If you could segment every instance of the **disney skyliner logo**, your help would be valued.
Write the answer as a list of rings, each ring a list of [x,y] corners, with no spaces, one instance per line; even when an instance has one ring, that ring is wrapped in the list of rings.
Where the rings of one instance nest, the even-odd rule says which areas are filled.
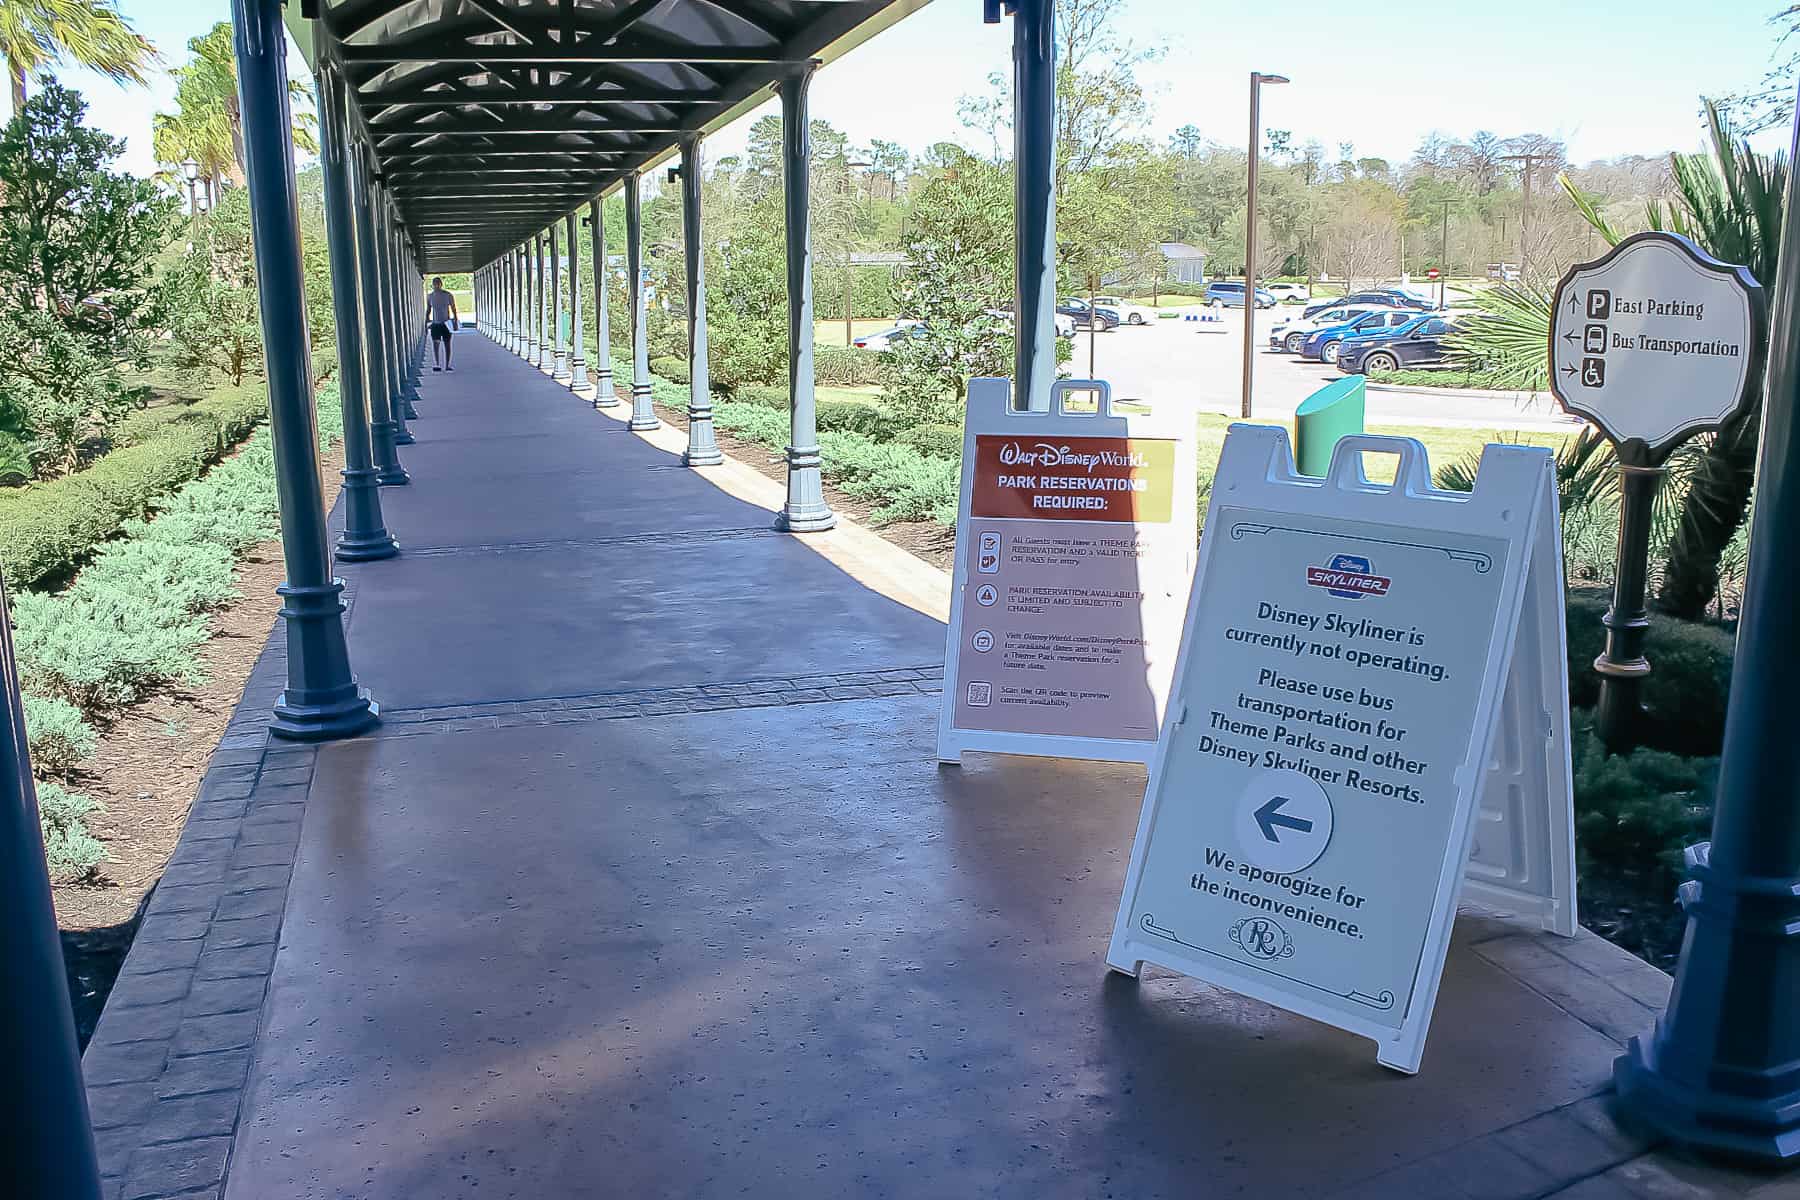
[[[1384,596],[1391,586],[1391,578],[1374,574],[1370,560],[1366,556],[1339,553],[1333,556],[1325,566],[1309,566],[1306,571],[1306,582],[1311,586],[1323,588],[1332,596],[1349,599],[1359,599],[1369,595]]]

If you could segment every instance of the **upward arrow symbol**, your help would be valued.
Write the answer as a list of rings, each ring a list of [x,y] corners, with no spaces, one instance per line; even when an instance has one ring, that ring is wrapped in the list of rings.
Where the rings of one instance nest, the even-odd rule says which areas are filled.
[[[1569,311],[1574,312],[1579,312],[1580,308],[1577,296],[1570,294],[1568,302]]]

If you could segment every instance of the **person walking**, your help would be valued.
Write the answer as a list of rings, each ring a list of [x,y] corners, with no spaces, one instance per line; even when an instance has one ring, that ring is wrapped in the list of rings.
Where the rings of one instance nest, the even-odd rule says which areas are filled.
[[[453,294],[444,289],[442,277],[433,277],[431,290],[427,298],[427,319],[432,342],[434,362],[433,371],[453,371],[451,364],[451,333],[453,328],[460,328],[459,315]]]

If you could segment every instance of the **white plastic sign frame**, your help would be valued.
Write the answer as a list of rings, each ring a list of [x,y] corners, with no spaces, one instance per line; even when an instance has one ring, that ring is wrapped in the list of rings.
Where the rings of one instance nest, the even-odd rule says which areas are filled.
[[[979,439],[999,436],[1060,445],[1065,439],[1115,439],[1122,445],[1132,440],[1172,443],[1170,520],[1155,525],[1099,521],[1043,522],[1064,526],[1067,532],[1134,529],[1151,547],[1149,575],[1138,582],[1159,589],[1156,608],[1167,610],[1166,620],[1139,622],[1147,654],[1145,682],[1156,704],[1151,730],[1159,729],[1175,659],[1179,614],[1184,611],[1196,554],[1197,529],[1196,464],[1191,412],[1115,410],[1109,386],[1102,380],[1059,380],[1053,385],[1049,411],[1018,411],[1011,407],[1011,380],[980,377],[969,382],[944,680],[937,753],[940,763],[958,763],[969,750],[1147,764],[1156,748],[1155,733],[1139,738],[978,728],[957,725],[958,698],[969,677],[968,662],[984,658],[965,638],[964,616],[971,580],[979,546],[971,529],[972,500],[975,495]],[[1092,394],[1092,408],[1073,401]],[[1014,523],[984,517],[982,525]],[[1040,525],[1038,521],[1020,520],[1020,528]]]
[[[1444,492],[1431,485],[1426,450],[1413,439],[1361,436],[1340,439],[1324,480],[1297,473],[1285,430],[1234,424],[1221,453],[1165,722],[1158,742],[1107,959],[1110,969],[1136,976],[1145,963],[1163,966],[1376,1041],[1378,1063],[1409,1074],[1419,1068],[1461,892],[1532,914],[1558,933],[1574,930],[1573,834],[1559,540],[1552,457],[1542,448],[1489,445],[1471,493]],[[1423,783],[1413,857],[1394,853],[1402,839],[1391,819],[1368,854],[1345,832],[1368,798],[1339,787],[1340,818],[1311,770],[1283,797],[1259,804],[1264,757],[1234,763],[1200,746],[1207,727],[1219,728],[1210,698],[1246,683],[1229,675],[1261,651],[1227,664],[1218,646],[1246,595],[1264,596],[1255,577],[1211,575],[1223,542],[1256,541],[1265,531],[1294,534],[1306,547],[1305,584],[1328,589],[1341,560],[1334,554],[1315,569],[1314,542],[1370,552],[1348,557],[1370,586],[1390,584],[1368,565],[1383,555],[1442,561],[1439,580],[1408,578],[1422,622],[1447,598],[1454,569],[1462,595],[1477,598],[1430,632],[1476,672],[1450,674],[1461,696],[1437,714],[1414,698],[1394,709],[1396,723],[1439,721],[1440,743],[1422,751],[1449,794]],[[1206,851],[1216,842],[1244,858],[1270,849],[1256,846],[1258,827],[1271,843],[1291,836],[1304,852],[1278,872],[1304,887],[1345,880],[1361,889],[1367,921],[1388,919],[1403,932],[1354,944],[1310,941],[1329,899],[1300,919],[1301,942],[1331,965],[1375,963],[1356,981],[1297,973],[1294,938],[1277,923],[1259,919],[1294,898],[1279,884],[1246,883]],[[1394,484],[1371,483],[1363,469],[1364,452],[1398,455]],[[1266,561],[1285,573],[1303,560],[1284,561],[1269,541]],[[1493,846],[1471,863],[1478,825]],[[1362,825],[1362,848],[1368,849],[1376,821]]]

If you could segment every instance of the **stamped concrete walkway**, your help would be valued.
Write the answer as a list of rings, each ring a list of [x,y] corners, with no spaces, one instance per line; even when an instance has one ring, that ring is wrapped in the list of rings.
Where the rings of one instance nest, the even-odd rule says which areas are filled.
[[[676,430],[637,436],[479,336],[463,336],[455,375],[427,375],[407,487],[383,492],[402,558],[346,568],[352,658],[385,710],[375,734],[315,749],[267,743],[261,725],[282,673],[279,630],[249,686],[85,1059],[110,1197],[280,1198],[847,1197],[1663,1197],[1791,1194],[1783,1181],[1725,1175],[1660,1157],[1609,1118],[1610,1059],[1665,1000],[1667,977],[1592,937],[1564,943],[1487,912],[1462,917],[1422,1074],[1405,1079],[1376,1067],[1371,1044],[1167,973],[1109,978],[1102,963],[1144,782],[1141,768],[982,756],[956,771],[933,761],[945,577],[853,525],[806,540],[770,531],[781,489],[740,463],[702,474],[678,466]]]

